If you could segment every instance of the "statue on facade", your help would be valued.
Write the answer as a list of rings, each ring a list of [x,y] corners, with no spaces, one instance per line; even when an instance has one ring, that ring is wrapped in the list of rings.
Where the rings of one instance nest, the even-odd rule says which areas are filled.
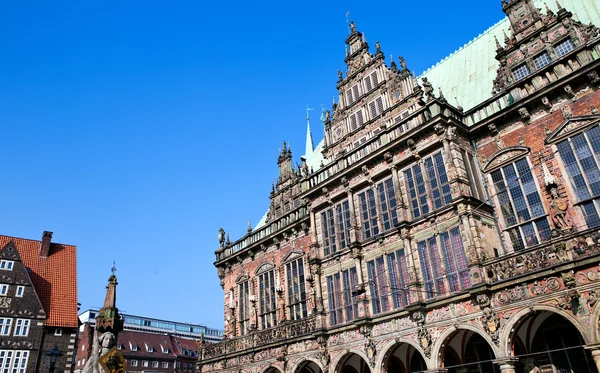
[[[570,230],[572,227],[572,223],[570,215],[568,211],[568,204],[565,198],[560,197],[557,186],[553,185],[550,190],[550,194],[552,199],[550,204],[551,214],[552,220],[556,228],[562,230]]]
[[[399,58],[400,65],[402,69],[402,71],[408,70],[407,69],[407,65],[404,58],[401,55]]]
[[[428,80],[429,79],[425,77],[423,78],[422,79],[422,83],[424,91],[425,97],[426,95],[427,100],[430,100],[434,98],[434,89],[432,85]]]
[[[355,21],[350,21],[349,25],[351,30],[351,33],[355,33],[357,32],[356,30],[356,26],[354,22]]]
[[[223,247],[225,240],[225,232],[223,228],[219,228],[218,239],[218,240],[220,247]]]

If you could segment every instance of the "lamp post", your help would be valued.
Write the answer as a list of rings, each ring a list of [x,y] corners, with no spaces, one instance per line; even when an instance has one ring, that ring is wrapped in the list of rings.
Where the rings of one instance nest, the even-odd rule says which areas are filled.
[[[63,355],[63,354],[58,348],[56,342],[55,344],[51,350],[45,353],[49,370],[49,373],[54,373],[56,362],[59,357]]]

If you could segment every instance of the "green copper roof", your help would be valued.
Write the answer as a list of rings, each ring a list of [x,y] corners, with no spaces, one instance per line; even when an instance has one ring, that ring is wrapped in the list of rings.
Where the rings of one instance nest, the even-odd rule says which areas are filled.
[[[509,22],[506,17],[470,42],[423,73],[420,78],[425,77],[433,84],[437,91],[437,87],[441,87],[443,94],[451,103],[456,104],[455,97],[457,101],[465,110],[469,110],[492,96],[493,81],[496,77],[498,63],[495,58],[496,52],[496,46],[494,36],[496,36],[502,45],[504,40],[503,29],[509,35]],[[573,18],[585,24],[593,23],[600,28],[600,0],[559,0],[560,4],[567,10],[574,14]],[[545,14],[544,0],[537,0],[533,3]],[[546,1],[549,8],[556,13],[559,9],[554,1]]]

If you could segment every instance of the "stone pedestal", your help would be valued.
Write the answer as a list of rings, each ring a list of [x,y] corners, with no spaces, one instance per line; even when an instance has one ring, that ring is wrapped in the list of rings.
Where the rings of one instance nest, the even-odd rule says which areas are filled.
[[[503,359],[498,359],[494,361],[494,364],[498,365],[501,373],[513,373],[517,372],[515,370],[514,363],[517,361],[516,358],[507,358]]]

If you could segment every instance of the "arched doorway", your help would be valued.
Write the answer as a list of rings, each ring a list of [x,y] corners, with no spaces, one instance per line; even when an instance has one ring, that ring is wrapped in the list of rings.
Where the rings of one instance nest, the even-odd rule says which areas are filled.
[[[384,373],[410,373],[428,371],[427,366],[425,361],[420,352],[415,349],[414,347],[406,343],[400,343],[393,347],[388,356],[384,368]]]
[[[527,373],[537,367],[542,370],[546,369],[560,373],[588,373],[597,372],[592,359],[582,347],[585,343],[580,333],[574,325],[562,316],[549,311],[542,311],[532,313],[524,317],[515,328],[511,343],[512,355],[518,358],[515,368],[517,373]]]
[[[323,373],[319,365],[312,361],[308,360],[298,365],[300,366],[296,369],[295,373]]]
[[[499,367],[492,362],[495,360],[495,355],[489,343],[479,334],[470,330],[458,330],[447,338],[441,353],[442,361],[442,366],[449,373],[500,373]]]
[[[340,373],[369,373],[371,372],[369,367],[365,360],[360,356],[354,353],[349,353],[339,361],[337,372]]]

